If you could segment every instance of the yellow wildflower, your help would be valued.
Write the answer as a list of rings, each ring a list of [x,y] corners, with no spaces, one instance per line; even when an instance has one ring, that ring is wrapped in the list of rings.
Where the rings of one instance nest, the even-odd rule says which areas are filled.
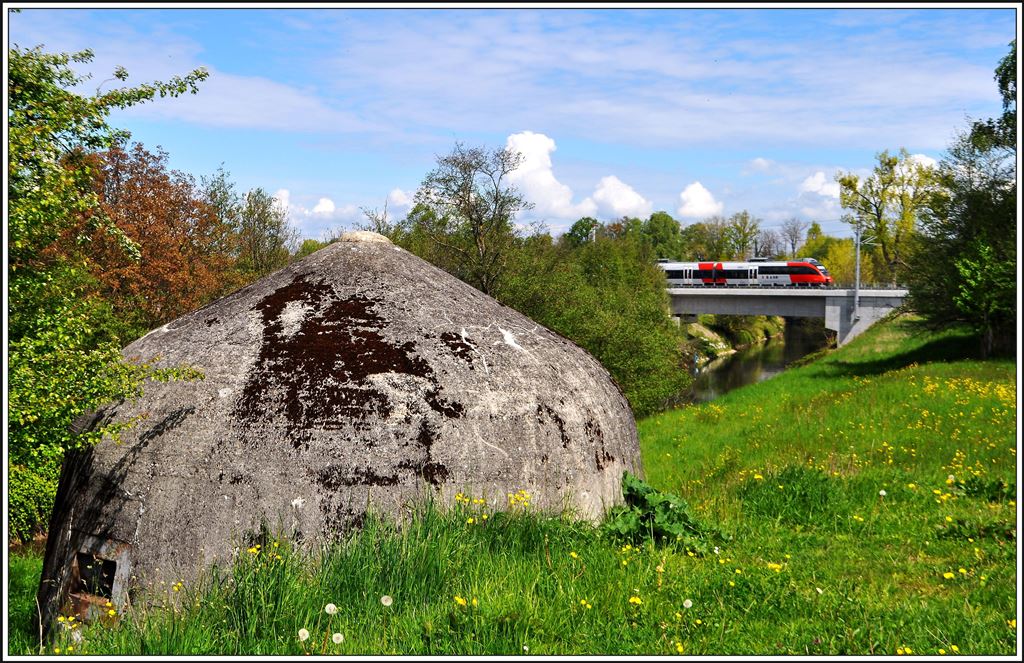
[[[467,600],[459,595],[455,595],[454,600],[458,605],[462,606],[466,606],[467,604]]]
[[[640,605],[642,604],[642,600],[640,597],[636,596],[631,596],[629,600],[629,603],[636,605]]]

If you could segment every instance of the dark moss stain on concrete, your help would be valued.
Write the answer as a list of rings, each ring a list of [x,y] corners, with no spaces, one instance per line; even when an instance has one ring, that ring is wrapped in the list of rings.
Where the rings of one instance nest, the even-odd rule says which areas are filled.
[[[600,426],[592,417],[588,417],[584,425],[584,429],[587,436],[592,442],[599,442],[599,447],[594,445],[594,452],[595,464],[598,470],[603,470],[606,464],[613,462],[615,458],[607,452],[603,431]]]
[[[570,439],[567,433],[564,421],[557,413],[548,406],[544,404],[538,403],[537,408],[537,418],[539,423],[544,423],[546,418],[554,422],[558,429],[562,446],[567,449],[569,446]]]
[[[473,347],[461,336],[452,332],[446,332],[440,335],[440,339],[452,352],[456,357],[464,361],[469,365],[471,369],[475,370],[472,351]]]
[[[441,398],[439,385],[433,371],[426,361],[415,354],[413,342],[398,344],[388,341],[381,333],[388,323],[375,312],[378,302],[359,294],[339,299],[328,283],[308,281],[300,274],[291,282],[260,300],[253,309],[262,315],[263,329],[259,354],[233,411],[234,418],[243,427],[274,420],[276,412],[283,412],[286,422],[286,436],[296,449],[308,448],[308,429],[335,430],[345,428],[368,429],[372,423],[388,417],[392,410],[388,397],[367,380],[369,376],[388,373],[408,374],[431,382],[425,399],[432,409],[447,417],[460,417],[464,411],[461,405]],[[293,333],[286,333],[282,316],[288,303],[300,303],[306,313]]]

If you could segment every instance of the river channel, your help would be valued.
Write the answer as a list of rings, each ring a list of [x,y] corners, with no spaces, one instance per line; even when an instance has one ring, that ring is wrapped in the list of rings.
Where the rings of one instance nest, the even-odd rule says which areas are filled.
[[[698,368],[694,373],[695,379],[683,402],[703,403],[714,399],[734,389],[768,379],[782,372],[795,361],[826,346],[827,341],[821,327],[787,324],[784,334],[759,344],[740,349],[734,354],[714,360]]]

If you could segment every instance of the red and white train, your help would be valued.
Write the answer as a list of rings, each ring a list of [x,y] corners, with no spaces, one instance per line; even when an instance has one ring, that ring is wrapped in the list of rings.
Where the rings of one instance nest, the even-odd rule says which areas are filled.
[[[670,262],[663,259],[658,261],[658,266],[665,271],[669,287],[710,286],[785,287],[827,287],[833,285],[833,279],[828,270],[814,258],[802,258],[790,261],[773,261],[752,259],[748,262]]]

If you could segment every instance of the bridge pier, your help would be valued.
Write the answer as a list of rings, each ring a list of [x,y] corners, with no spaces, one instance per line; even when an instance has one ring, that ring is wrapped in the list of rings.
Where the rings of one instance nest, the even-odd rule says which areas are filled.
[[[825,327],[837,332],[837,345],[842,346],[894,309],[900,306],[907,294],[907,290],[860,290],[859,315],[854,319],[854,290],[786,288],[669,288],[672,316],[694,316],[698,314],[753,315],[774,315],[786,317],[817,317],[825,319]]]

